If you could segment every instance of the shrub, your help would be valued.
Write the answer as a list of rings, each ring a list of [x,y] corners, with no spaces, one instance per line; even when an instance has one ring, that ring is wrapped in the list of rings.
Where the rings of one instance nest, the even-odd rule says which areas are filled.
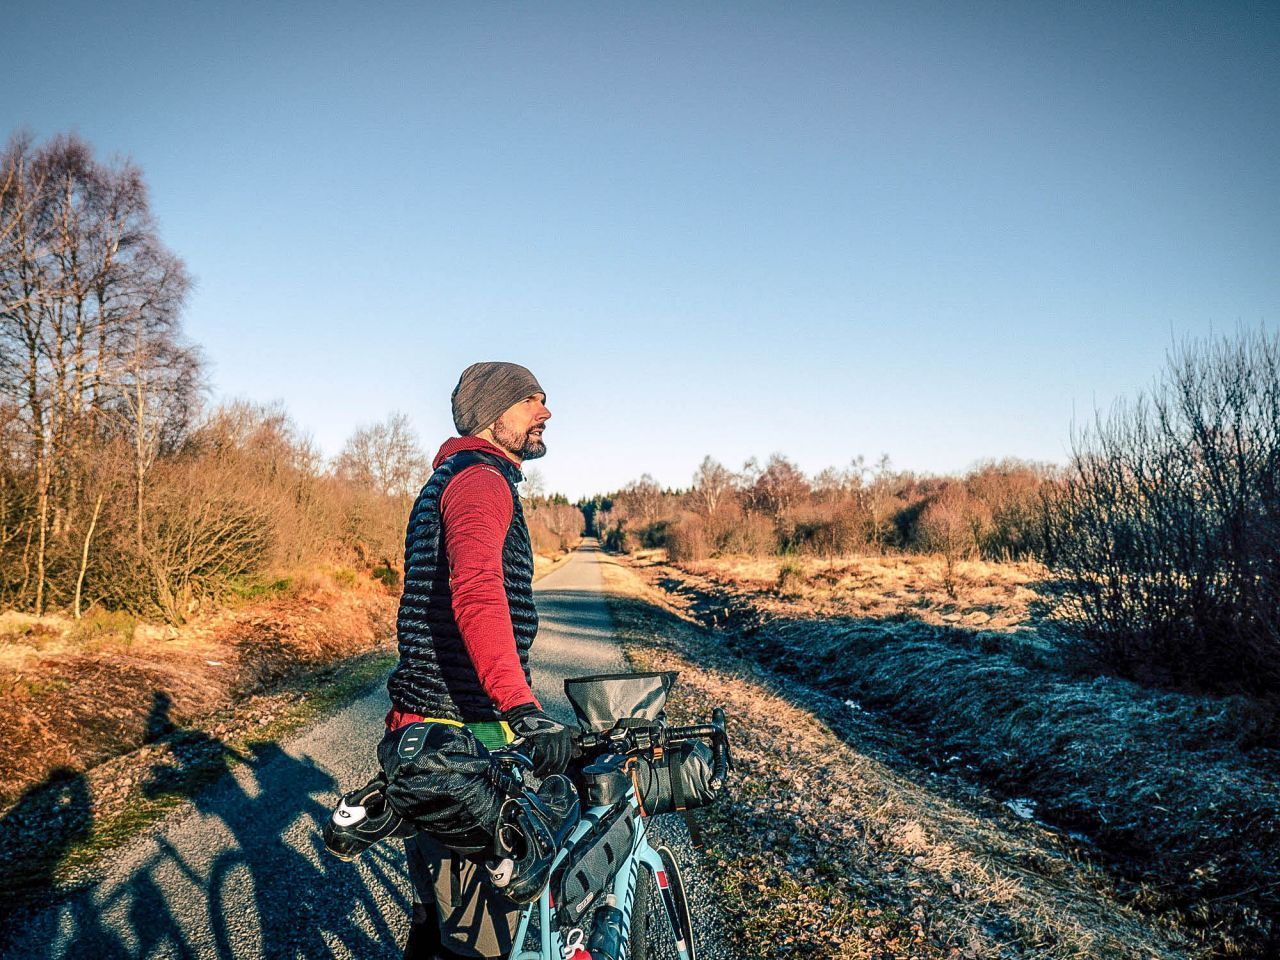
[[[634,547],[634,540],[630,533],[619,523],[609,528],[605,533],[603,540],[603,545],[606,550],[622,553],[630,553]]]
[[[380,582],[389,589],[394,589],[398,587],[400,583],[400,575],[398,571],[388,564],[384,563],[374,567],[372,571],[372,577]]]
[[[669,559],[674,562],[695,562],[704,560],[709,556],[710,551],[705,522],[698,515],[686,514],[668,530],[666,545]]]
[[[802,564],[793,560],[785,560],[780,564],[776,584],[776,589],[779,594],[784,595],[793,593],[808,581]]]
[[[1135,677],[1186,686],[1280,696],[1280,472],[1280,337],[1255,334],[1206,344],[1191,344],[1171,356],[1165,375],[1134,404],[1119,407],[1076,440],[1073,461],[1059,491],[1049,499],[1047,561],[1061,576],[1061,609],[1096,653],[1115,669]]]

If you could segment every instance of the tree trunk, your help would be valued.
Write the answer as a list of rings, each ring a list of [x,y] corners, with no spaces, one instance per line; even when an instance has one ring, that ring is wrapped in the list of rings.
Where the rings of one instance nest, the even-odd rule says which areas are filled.
[[[36,563],[37,569],[36,595],[34,612],[36,616],[42,616],[44,612],[46,569],[46,554],[48,523],[48,507],[49,507],[47,466],[42,462],[38,469],[38,538]]]
[[[81,617],[81,611],[82,589],[86,573],[91,541],[104,499],[104,493],[99,493],[84,541],[81,562],[76,584],[74,600],[74,616],[78,621]]]

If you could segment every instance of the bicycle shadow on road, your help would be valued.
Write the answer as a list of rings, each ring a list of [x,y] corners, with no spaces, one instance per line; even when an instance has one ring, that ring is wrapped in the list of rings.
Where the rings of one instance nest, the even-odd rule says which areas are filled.
[[[398,955],[397,936],[383,914],[389,908],[403,916],[408,912],[402,853],[389,847],[368,852],[359,864],[346,864],[325,854],[319,832],[339,785],[309,757],[295,757],[273,742],[255,744],[241,753],[203,730],[180,728],[171,721],[168,696],[157,693],[148,725],[149,739],[161,739],[170,747],[166,760],[153,766],[141,790],[148,799],[181,796],[195,812],[165,821],[152,837],[123,848],[116,859],[127,868],[31,918],[13,941],[16,955],[53,960],[64,957],[328,957],[344,949],[356,956]],[[74,837],[86,836],[92,817]],[[82,777],[83,807],[90,808]]]

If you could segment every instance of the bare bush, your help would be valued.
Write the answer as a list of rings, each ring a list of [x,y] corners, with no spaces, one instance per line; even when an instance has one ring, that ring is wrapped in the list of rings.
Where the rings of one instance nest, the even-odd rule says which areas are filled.
[[[1043,552],[1045,527],[1044,502],[1055,481],[1055,471],[1047,466],[1014,460],[1003,460],[979,465],[964,478],[966,489],[987,515],[978,528],[978,545],[983,558],[993,560],[1015,560],[1038,556]]]
[[[711,545],[708,535],[706,521],[698,514],[688,513],[681,516],[670,528],[667,535],[667,547],[669,559],[675,562],[697,562],[707,559],[711,552]]]
[[[969,495],[960,483],[951,483],[945,487],[941,494],[926,505],[920,515],[919,526],[922,544],[925,548],[942,556],[944,561],[944,588],[953,600],[956,596],[955,570],[957,562],[977,557],[982,528],[989,520],[989,515]]]
[[[358,428],[347,441],[335,464],[337,475],[356,484],[369,487],[385,496],[413,497],[430,473],[429,462],[406,415],[396,411],[383,422]]]
[[[1109,665],[1134,676],[1186,686],[1243,690],[1273,696],[1280,694],[1280,470],[1280,338],[1257,333],[1217,341],[1189,344],[1170,355],[1167,371],[1152,389],[1132,404],[1121,405],[1075,440],[1075,456],[1059,492],[1050,499],[1047,560],[1063,578],[1063,611]]]
[[[580,509],[572,505],[561,494],[549,497],[543,496],[531,498],[527,501],[524,510],[534,552],[550,556],[573,549],[582,537],[584,528],[584,516]]]

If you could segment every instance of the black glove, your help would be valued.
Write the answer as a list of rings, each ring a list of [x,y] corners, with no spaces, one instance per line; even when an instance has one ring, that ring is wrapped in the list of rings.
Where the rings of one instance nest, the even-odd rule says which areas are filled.
[[[573,738],[570,729],[550,717],[531,702],[506,711],[504,717],[516,738],[524,740],[527,754],[534,763],[536,776],[541,777],[563,772],[572,756]]]

